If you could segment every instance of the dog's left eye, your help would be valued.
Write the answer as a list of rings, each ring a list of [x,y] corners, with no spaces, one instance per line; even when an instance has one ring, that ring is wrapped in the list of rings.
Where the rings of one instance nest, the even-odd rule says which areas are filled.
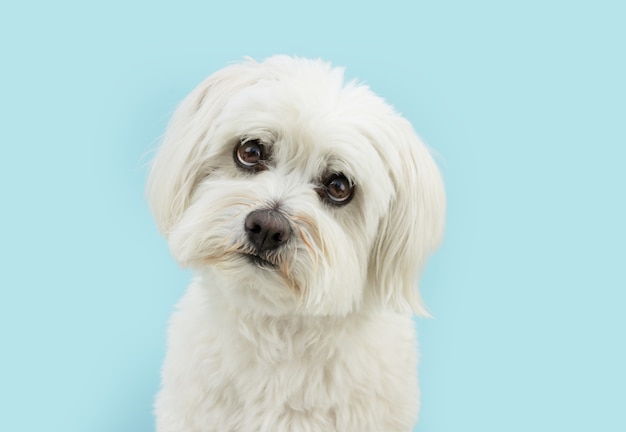
[[[322,188],[318,189],[318,193],[322,199],[333,205],[340,206],[347,204],[353,198],[354,186],[343,174],[332,174],[324,179]]]
[[[239,143],[235,148],[234,158],[238,165],[247,170],[254,171],[259,171],[267,168],[265,164],[266,160],[266,153],[265,146],[258,140],[254,139]]]

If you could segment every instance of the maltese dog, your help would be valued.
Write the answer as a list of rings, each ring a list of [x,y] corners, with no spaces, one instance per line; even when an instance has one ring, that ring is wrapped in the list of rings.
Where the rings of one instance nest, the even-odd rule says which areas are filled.
[[[420,142],[409,122],[363,84],[344,81],[343,70],[318,60],[275,56],[262,62],[248,61],[226,67],[207,78],[184,100],[175,113],[148,175],[148,198],[158,226],[178,264],[193,269],[195,277],[171,318],[161,388],[154,405],[158,432],[377,432],[410,431],[418,416],[417,352],[413,313],[426,315],[417,287],[418,274],[428,255],[437,247],[444,229],[445,198],[441,176],[427,148]]]

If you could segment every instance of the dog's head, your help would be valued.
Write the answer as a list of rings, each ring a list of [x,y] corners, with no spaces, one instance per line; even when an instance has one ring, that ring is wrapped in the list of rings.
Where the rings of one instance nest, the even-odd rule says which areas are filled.
[[[158,225],[177,261],[214,279],[218,287],[240,307],[256,309],[269,313],[344,314],[366,306],[406,308],[425,314],[417,288],[417,275],[428,254],[436,247],[443,233],[445,202],[443,186],[437,167],[408,122],[365,86],[352,82],[344,83],[343,71],[320,61],[277,56],[260,63],[250,61],[225,68],[206,79],[182,103],[171,120],[164,141],[153,162],[148,185],[149,200]]]

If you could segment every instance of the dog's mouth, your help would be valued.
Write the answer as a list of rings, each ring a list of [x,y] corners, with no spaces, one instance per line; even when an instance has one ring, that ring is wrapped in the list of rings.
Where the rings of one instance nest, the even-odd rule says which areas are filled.
[[[254,254],[250,254],[246,253],[247,254],[243,254],[250,262],[261,268],[274,270],[278,268],[278,266],[274,263],[258,255]]]

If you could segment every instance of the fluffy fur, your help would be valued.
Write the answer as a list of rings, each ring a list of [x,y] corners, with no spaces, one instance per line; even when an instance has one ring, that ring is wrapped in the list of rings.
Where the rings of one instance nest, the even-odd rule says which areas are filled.
[[[426,258],[436,247],[442,235],[445,207],[444,191],[440,175],[426,147],[420,142],[409,123],[364,85],[344,81],[343,70],[318,61],[276,55],[260,63],[249,61],[227,67],[206,79],[179,105],[152,166],[148,186],[149,200],[158,225],[178,263],[194,270],[196,277],[172,316],[161,389],[155,402],[158,432],[297,431],[385,432],[410,431],[418,415],[417,356],[412,312],[426,314],[417,289],[417,277]],[[251,242],[245,226],[248,214],[261,208],[279,212],[288,225],[291,236],[277,247],[262,253]],[[353,189],[352,199],[345,205],[332,204],[325,194],[325,179],[334,174],[343,174]],[[237,147],[249,141],[261,143],[267,154],[261,170],[251,171],[237,162]],[[255,254],[265,258],[265,265],[251,259]]]

